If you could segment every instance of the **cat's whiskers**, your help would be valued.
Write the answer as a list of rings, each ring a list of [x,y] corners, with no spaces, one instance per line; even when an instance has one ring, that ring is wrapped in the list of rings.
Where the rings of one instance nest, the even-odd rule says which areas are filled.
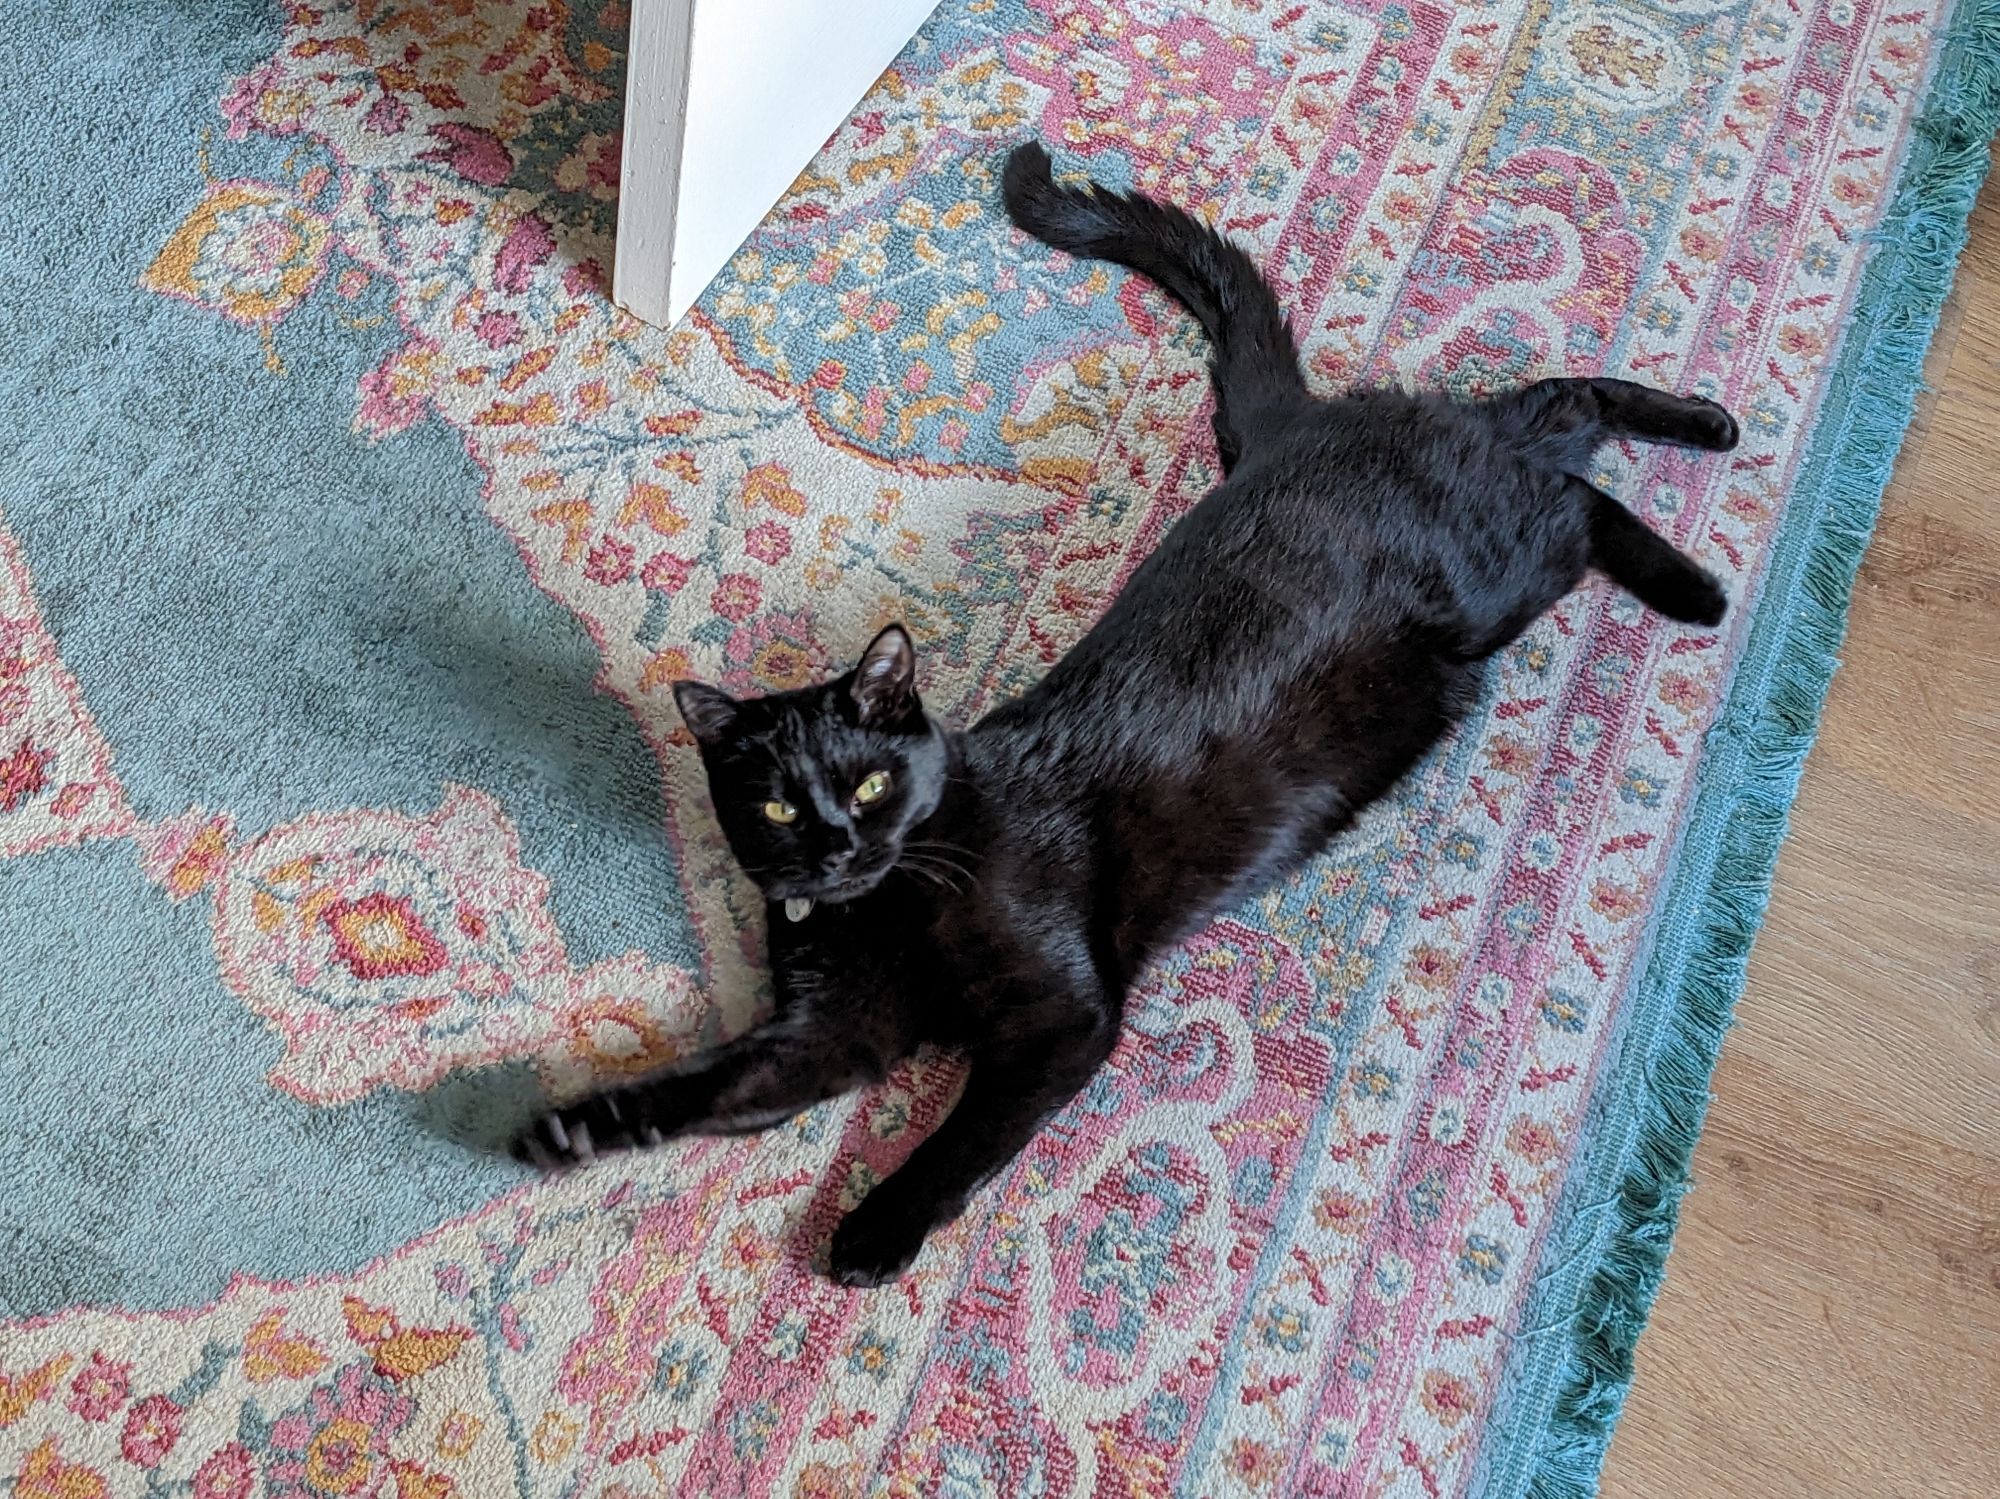
[[[949,863],[941,863],[919,855],[913,859],[904,859],[898,867],[925,877],[937,885],[964,893],[964,886],[959,880],[964,871]]]
[[[944,857],[919,851],[914,853],[906,851],[898,861],[898,867],[910,869],[913,873],[922,873],[935,880],[941,879],[953,889],[963,890],[962,881],[978,882],[970,870]]]
[[[939,873],[915,863],[908,863],[899,866],[913,875],[923,879],[940,889],[947,890],[954,894],[964,894],[959,887],[950,883]]]
[[[956,847],[929,843],[905,845],[899,860],[899,866],[924,875],[937,883],[948,883],[948,887],[961,894],[969,887],[979,887],[980,879],[970,868],[947,855],[932,851],[938,847]],[[959,885],[959,880],[966,881],[967,885]]]
[[[920,839],[907,842],[903,847],[910,849],[937,851],[962,855],[968,858],[976,857],[974,851],[961,845],[938,839]]]

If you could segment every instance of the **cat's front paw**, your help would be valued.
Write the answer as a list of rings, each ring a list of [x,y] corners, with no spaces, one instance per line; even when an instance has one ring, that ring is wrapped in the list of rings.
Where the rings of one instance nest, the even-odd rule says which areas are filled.
[[[883,1285],[897,1278],[915,1259],[931,1226],[928,1217],[900,1211],[878,1191],[838,1224],[830,1245],[827,1271],[829,1278],[850,1288],[865,1289]]]
[[[662,1134],[639,1118],[634,1100],[620,1097],[622,1090],[612,1090],[544,1114],[516,1134],[510,1152],[516,1159],[548,1171],[588,1164],[602,1154],[661,1143]]]

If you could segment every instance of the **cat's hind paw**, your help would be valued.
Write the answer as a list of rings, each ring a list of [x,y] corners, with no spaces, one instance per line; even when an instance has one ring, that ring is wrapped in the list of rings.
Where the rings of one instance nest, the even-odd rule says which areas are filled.
[[[842,1220],[834,1232],[828,1254],[827,1275],[838,1284],[857,1289],[873,1288],[894,1281],[910,1266],[921,1249],[928,1230],[928,1221],[885,1210],[869,1211],[870,1198]]]

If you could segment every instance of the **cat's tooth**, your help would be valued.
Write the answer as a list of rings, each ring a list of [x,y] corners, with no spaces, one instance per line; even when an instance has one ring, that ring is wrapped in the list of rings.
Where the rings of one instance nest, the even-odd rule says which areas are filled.
[[[789,921],[796,923],[802,921],[811,912],[814,903],[811,899],[801,898],[790,898],[785,901],[785,913]]]

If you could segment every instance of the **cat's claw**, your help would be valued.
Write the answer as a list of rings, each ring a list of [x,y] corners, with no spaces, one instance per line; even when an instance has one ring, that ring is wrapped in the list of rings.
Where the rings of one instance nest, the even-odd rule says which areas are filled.
[[[827,1272],[831,1280],[854,1289],[867,1289],[893,1282],[913,1263],[923,1244],[927,1225],[886,1211],[868,1212],[866,1202],[838,1224],[830,1244]]]
[[[551,1171],[591,1163],[595,1158],[595,1150],[588,1125],[580,1119],[573,1118],[566,1122],[560,1112],[551,1111],[524,1128],[513,1140],[510,1151],[514,1158],[544,1171]]]

